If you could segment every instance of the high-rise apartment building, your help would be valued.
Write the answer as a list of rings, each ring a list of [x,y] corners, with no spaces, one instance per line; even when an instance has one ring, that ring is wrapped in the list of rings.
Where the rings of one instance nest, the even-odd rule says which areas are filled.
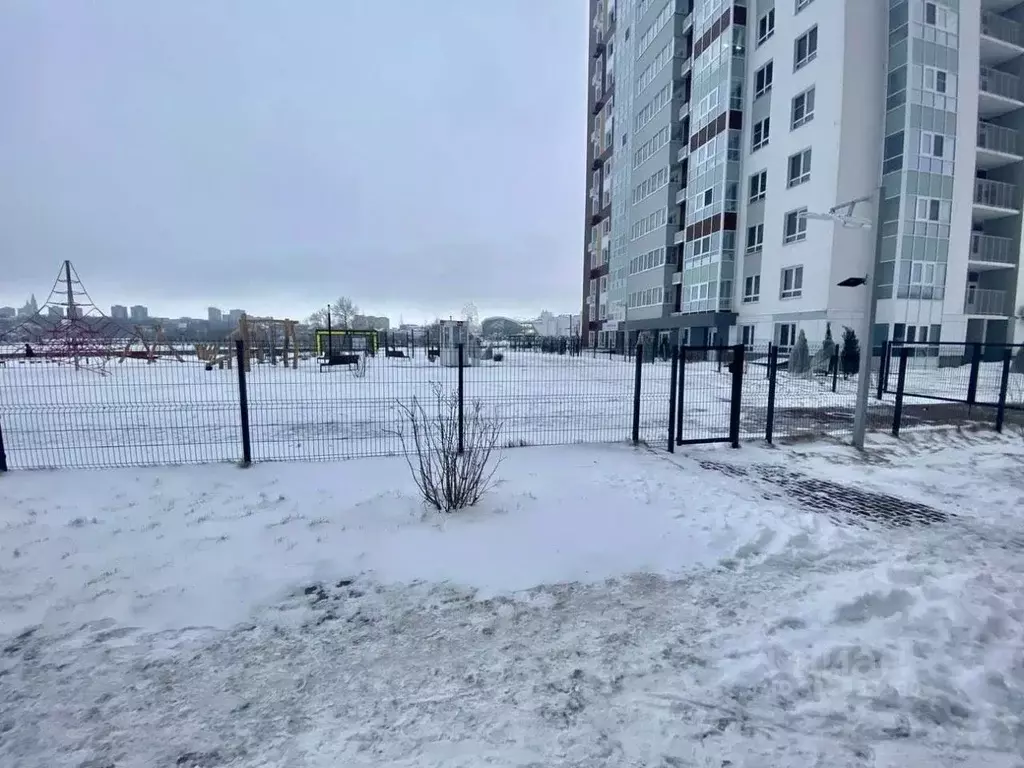
[[[123,305],[111,305],[111,318],[117,320],[128,320],[128,308]]]
[[[639,338],[701,344],[719,341],[789,345],[801,329],[811,341],[822,339],[829,323],[837,337],[843,325],[861,329],[866,288],[838,288],[842,279],[875,272],[878,311],[873,340],[1007,341],[1014,338],[1017,295],[1024,296],[1024,280],[1019,269],[1024,148],[1024,2],[1017,0],[741,0],[592,0],[586,242],[583,313],[584,343],[599,346],[631,345]],[[847,228],[801,215],[874,194],[882,188],[880,259],[875,270],[876,230]],[[868,200],[856,213],[875,220],[876,203]]]
[[[148,307],[141,305],[133,305],[130,309],[130,317],[133,322],[144,322],[148,320]]]

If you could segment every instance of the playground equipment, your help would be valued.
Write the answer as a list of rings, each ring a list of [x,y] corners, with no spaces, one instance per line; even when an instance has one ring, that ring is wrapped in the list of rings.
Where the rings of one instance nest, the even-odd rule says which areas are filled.
[[[126,345],[130,347],[139,341],[138,333],[129,331],[100,311],[90,297],[70,260],[64,260],[47,298],[40,308],[32,302],[35,311],[20,323],[0,336],[0,348],[24,348],[23,358],[35,362],[51,362],[62,365],[71,365],[76,370],[87,370],[106,375],[106,364],[118,354],[118,349]]]
[[[236,353],[236,344],[239,339],[243,342],[243,356],[245,371],[251,371],[252,361],[277,366],[280,359],[284,368],[290,367],[294,369],[298,367],[299,353],[296,335],[297,321],[267,317],[251,317],[243,313],[239,319],[238,326],[225,341],[195,344],[195,353],[198,360],[204,363],[206,370],[232,368]]]
[[[123,363],[125,359],[142,359],[150,364],[155,362],[161,356],[173,356],[177,362],[185,362],[180,353],[167,339],[162,325],[156,324],[153,330],[153,340],[148,339],[145,330],[139,326],[135,327],[135,338],[128,340],[118,359],[119,364]]]
[[[315,329],[314,336],[315,350],[317,357],[324,357],[340,353],[364,353],[370,356],[375,356],[378,350],[379,340],[377,330],[329,329]]]

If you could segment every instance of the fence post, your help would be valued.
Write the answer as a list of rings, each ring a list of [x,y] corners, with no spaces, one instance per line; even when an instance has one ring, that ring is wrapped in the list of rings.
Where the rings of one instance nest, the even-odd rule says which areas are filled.
[[[678,381],[677,386],[676,427],[675,435],[676,437],[676,445],[681,446],[683,442],[684,409],[685,395],[685,379],[686,351],[687,347],[684,343],[679,349]]]
[[[883,342],[879,366],[878,384],[876,395],[876,400],[882,400],[887,387],[889,371],[889,365],[891,354],[892,342],[888,340]]]
[[[897,388],[895,399],[892,429],[892,435],[898,438],[901,426],[907,364],[910,351],[908,347],[901,347],[900,352],[898,369]]]
[[[776,391],[778,348],[776,345],[771,345],[769,349],[768,366],[768,397],[766,419],[766,428],[765,439],[770,445],[773,441]]]
[[[737,344],[733,348],[731,367],[732,377],[732,383],[730,417],[730,440],[733,448],[737,450],[740,446],[741,409],[743,376],[745,357],[745,345]]]
[[[638,341],[635,353],[635,371],[634,388],[633,411],[632,434],[632,440],[635,445],[639,443],[640,427],[641,397],[642,372],[643,354],[643,341]]]
[[[976,397],[980,366],[982,355],[982,344],[975,342],[972,346],[972,354],[967,397],[967,405],[973,405],[976,403]]]
[[[1004,352],[1004,357],[1002,369],[996,421],[996,428],[997,432],[1002,432],[1005,418],[1006,403],[1008,392],[1008,387],[1012,361],[1013,351],[1012,347],[1007,346]],[[0,438],[0,469],[3,469],[2,442],[2,438]]]
[[[8,465],[3,434],[2,425],[0,423],[0,473],[4,473],[8,471]]]
[[[674,454],[676,435],[675,433],[676,417],[677,380],[679,364],[679,348],[677,344],[672,349],[670,383],[669,408],[668,443],[668,451]]]
[[[832,383],[831,388],[833,393],[837,393],[838,375],[838,371],[840,362],[839,347],[836,345],[831,361],[832,367]]]
[[[770,366],[770,361],[772,358],[773,350],[775,349],[775,345],[771,342],[769,342],[768,347],[768,355],[769,365],[766,366],[766,379],[771,379],[772,377]]]
[[[242,439],[242,466],[246,467],[250,465],[252,460],[251,439],[249,416],[249,407],[247,391],[247,378],[245,362],[246,349],[243,339],[236,339],[236,358],[238,373],[238,382]],[[327,340],[330,342],[330,335]]]
[[[458,374],[457,378],[458,382],[458,454],[464,454],[464,343],[458,343]]]

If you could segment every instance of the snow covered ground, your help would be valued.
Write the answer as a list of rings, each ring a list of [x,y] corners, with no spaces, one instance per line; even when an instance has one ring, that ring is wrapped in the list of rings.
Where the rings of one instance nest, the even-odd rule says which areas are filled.
[[[496,490],[474,511],[445,518],[422,513],[401,459],[385,458],[334,464],[260,464],[244,471],[227,465],[95,472],[13,473],[0,478],[0,763],[15,768],[442,766],[872,766],[1020,766],[1024,742],[1024,472],[1022,438],[933,430],[894,440],[875,438],[865,459],[839,445],[692,449],[674,456],[616,445],[507,451]],[[929,505],[951,518],[931,525],[888,525],[842,512],[824,490],[816,511],[763,478],[780,471]]]
[[[29,362],[19,358],[0,368],[0,420],[11,468],[135,466],[236,461],[242,457],[237,370],[205,370],[199,362],[164,359],[151,365],[135,360],[107,363],[105,376],[48,361]],[[458,371],[425,361],[378,358],[368,360],[365,376],[356,377],[346,370],[320,371],[315,360],[304,360],[297,370],[255,364],[247,382],[253,456],[256,461],[340,458],[397,454],[402,450],[399,434],[404,422],[397,402],[431,401],[433,385],[455,390]],[[512,350],[501,363],[485,361],[464,370],[465,398],[482,401],[488,413],[501,420],[503,443],[510,446],[610,442],[627,439],[631,434],[635,367],[632,361],[605,357],[572,357]],[[835,394],[829,376],[793,376],[780,369],[776,389],[776,436],[849,432],[858,380],[839,378]],[[728,437],[731,396],[731,375],[713,362],[690,362],[684,375],[683,438],[692,439]],[[661,362],[643,365],[641,391],[641,439],[658,444],[667,437],[671,366]],[[745,439],[764,438],[769,388],[763,364],[750,362],[743,380],[741,430]],[[965,399],[968,367],[934,369],[918,358],[908,374],[907,392]],[[1002,366],[985,363],[978,384],[978,401],[996,402]],[[1011,374],[1011,392],[1024,404],[1024,374]],[[888,394],[883,401],[871,400],[870,407],[888,415],[894,398]],[[908,397],[907,406],[932,401]]]

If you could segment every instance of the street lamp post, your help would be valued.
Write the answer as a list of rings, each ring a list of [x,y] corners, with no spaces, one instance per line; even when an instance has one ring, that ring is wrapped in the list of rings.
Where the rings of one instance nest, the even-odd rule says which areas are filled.
[[[837,284],[842,287],[855,287],[864,286],[864,325],[861,336],[862,348],[859,361],[858,378],[853,427],[853,446],[862,450],[864,446],[867,423],[867,408],[870,390],[871,361],[873,356],[873,333],[877,311],[877,302],[875,297],[876,277],[881,254],[882,238],[881,229],[883,196],[881,186],[873,194],[833,206],[827,213],[806,213],[805,217],[810,219],[829,220],[846,228],[875,228],[875,238],[868,275],[846,278]],[[869,202],[876,197],[876,210],[874,222],[853,216],[857,204]]]

